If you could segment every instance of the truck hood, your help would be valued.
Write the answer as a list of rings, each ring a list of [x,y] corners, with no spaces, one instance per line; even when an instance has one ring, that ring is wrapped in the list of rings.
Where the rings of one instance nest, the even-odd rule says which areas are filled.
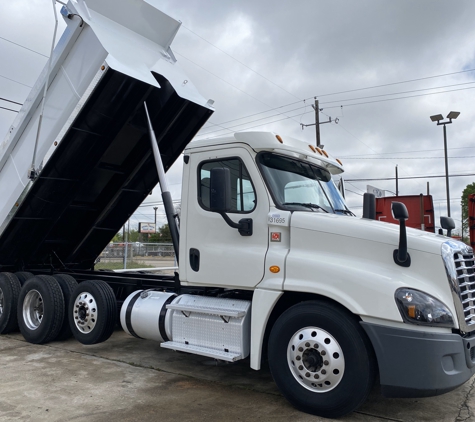
[[[332,214],[327,214],[316,212],[293,212],[291,220],[291,227],[320,232],[327,233],[392,245],[396,248],[399,242],[399,225],[379,221]],[[408,249],[441,255],[441,245],[449,239],[447,237],[426,232],[410,228],[407,228],[407,237]]]

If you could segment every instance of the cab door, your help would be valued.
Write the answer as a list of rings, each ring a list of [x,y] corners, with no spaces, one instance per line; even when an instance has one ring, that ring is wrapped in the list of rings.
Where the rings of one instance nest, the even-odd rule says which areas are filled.
[[[180,267],[186,258],[185,278],[191,284],[213,285],[226,287],[253,288],[263,279],[265,258],[268,247],[268,234],[267,215],[269,211],[269,201],[266,190],[253,158],[247,149],[235,147],[221,150],[192,154],[189,164],[189,181],[187,202],[185,248],[181,248]],[[231,210],[226,214],[237,224],[241,218],[253,219],[253,232],[251,236],[242,236],[237,229],[232,228],[226,223],[221,215],[210,211],[210,170],[215,167],[228,168],[231,176],[232,198]]]

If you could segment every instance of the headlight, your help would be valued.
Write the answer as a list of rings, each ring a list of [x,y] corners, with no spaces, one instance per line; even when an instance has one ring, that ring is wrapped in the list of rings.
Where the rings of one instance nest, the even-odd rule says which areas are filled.
[[[404,322],[419,325],[425,325],[455,328],[452,314],[448,308],[443,303],[431,296],[427,294],[417,290],[406,288],[399,288],[395,294],[395,299]]]

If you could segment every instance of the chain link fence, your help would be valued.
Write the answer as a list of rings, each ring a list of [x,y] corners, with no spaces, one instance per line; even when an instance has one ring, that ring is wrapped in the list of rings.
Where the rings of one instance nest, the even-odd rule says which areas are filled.
[[[99,257],[99,261],[95,267],[96,269],[145,268],[169,267],[176,266],[174,249],[172,243],[161,243],[121,242],[113,243],[111,242],[103,251]]]

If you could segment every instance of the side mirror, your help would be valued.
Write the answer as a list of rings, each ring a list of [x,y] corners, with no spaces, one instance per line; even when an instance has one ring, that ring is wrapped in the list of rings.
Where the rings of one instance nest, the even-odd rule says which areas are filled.
[[[403,203],[397,202],[392,202],[391,210],[394,219],[399,220],[400,225],[400,229],[399,244],[398,249],[394,250],[393,255],[394,262],[398,265],[405,267],[409,267],[411,263],[410,256],[407,251],[407,238],[405,221],[409,218],[409,215],[406,207]]]
[[[210,207],[211,211],[220,213],[227,212],[231,209],[231,180],[229,168],[220,168],[216,167],[211,169],[210,174]]]
[[[391,208],[392,214],[394,219],[400,221],[401,219],[406,220],[409,218],[408,212],[406,207],[405,204],[398,202],[392,202],[392,206]]]
[[[376,204],[375,195],[371,193],[364,193],[363,198],[363,218],[371,219],[375,220],[376,218]]]
[[[442,228],[443,229],[447,230],[447,237],[451,237],[451,231],[455,228],[455,224],[453,219],[451,217],[441,216],[440,219],[440,224]]]
[[[240,220],[238,224],[232,221],[226,213],[231,209],[231,177],[229,168],[220,168],[216,167],[211,169],[210,174],[210,210],[213,212],[219,213],[230,227],[237,229],[242,236],[251,236],[253,233],[253,220],[250,218],[245,218]]]

